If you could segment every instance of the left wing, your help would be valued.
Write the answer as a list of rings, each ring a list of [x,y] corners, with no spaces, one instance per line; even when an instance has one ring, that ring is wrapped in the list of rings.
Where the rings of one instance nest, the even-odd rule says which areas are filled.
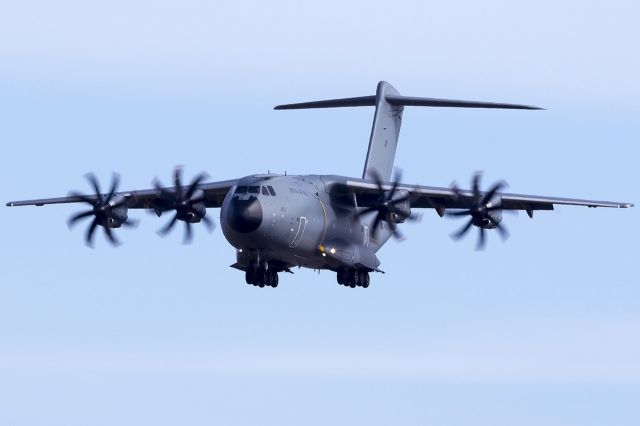
[[[131,209],[155,209],[160,208],[166,203],[166,199],[158,188],[128,191],[115,192],[112,196],[113,199],[120,199],[124,198],[126,206]],[[198,189],[202,190],[204,194],[204,202],[206,207],[211,208],[216,208],[221,207],[224,198],[230,189],[237,183],[238,179],[198,184]],[[59,204],[85,202],[89,200],[94,202],[98,200],[98,195],[70,195],[65,197],[49,198],[15,201],[11,201],[5,204],[10,207],[19,206],[30,206],[28,205],[41,206],[51,204]],[[172,192],[176,192],[176,187],[162,187],[167,191]],[[101,193],[102,197],[107,197],[108,193]]]
[[[435,187],[398,183],[396,191],[407,191],[411,208],[434,208],[441,216],[446,209],[468,209],[472,207],[474,200],[474,192],[470,190],[460,190],[455,188]],[[553,210],[555,205],[570,205],[592,207],[626,208],[633,207],[633,203],[623,202],[601,201],[568,198],[502,193],[497,192],[495,196],[500,197],[502,210],[525,210],[531,217],[534,210]],[[380,189],[376,183],[361,179],[348,179],[347,184],[348,191],[355,194],[358,206],[367,207],[374,205],[379,196]],[[394,183],[382,183],[382,190],[391,191]],[[480,195],[484,196],[488,193],[480,191]]]

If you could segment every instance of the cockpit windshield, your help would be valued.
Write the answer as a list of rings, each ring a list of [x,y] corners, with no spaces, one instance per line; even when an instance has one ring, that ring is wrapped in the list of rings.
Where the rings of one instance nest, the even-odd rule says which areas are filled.
[[[259,194],[260,192],[260,186],[250,186],[238,185],[234,193],[239,194],[248,194],[246,193],[253,194]]]
[[[262,193],[263,195],[270,196],[275,196],[276,194],[272,186],[254,186],[240,185],[235,188],[234,194],[258,194]]]

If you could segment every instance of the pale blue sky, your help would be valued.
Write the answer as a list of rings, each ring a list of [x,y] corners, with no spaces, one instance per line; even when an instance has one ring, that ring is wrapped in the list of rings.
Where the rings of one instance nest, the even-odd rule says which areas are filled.
[[[0,425],[340,424],[537,425],[637,425],[640,421],[640,290],[638,284],[638,209],[619,210],[572,208],[504,219],[513,237],[505,244],[492,234],[486,252],[474,252],[472,237],[456,244],[447,235],[461,225],[428,212],[420,224],[404,226],[405,243],[392,242],[379,253],[386,275],[375,275],[370,288],[353,290],[336,285],[334,274],[303,270],[283,277],[277,290],[247,287],[241,273],[228,267],[235,259],[219,228],[211,235],[199,228],[192,246],[182,246],[180,233],[161,240],[154,231],[166,221],[140,212],[131,213],[143,221],[137,230],[118,232],[124,246],[113,250],[100,235],[94,251],[83,246],[81,228],[69,233],[65,221],[76,207],[54,206],[39,208],[0,208],[3,265],[0,286]],[[155,176],[168,180],[174,165],[184,165],[188,176],[203,170],[218,180],[259,172],[330,173],[360,176],[373,112],[372,108],[285,112],[271,110],[276,103],[373,94],[378,80],[386,79],[405,95],[526,103],[546,107],[546,111],[471,111],[406,108],[396,161],[408,182],[447,186],[454,178],[466,186],[474,170],[485,170],[486,182],[506,178],[512,192],[639,202],[638,163],[640,76],[638,6],[633,2],[537,2],[529,6],[510,2],[325,2],[314,8],[303,2],[108,2],[22,2],[4,6],[0,18],[0,119],[2,200],[63,195],[70,189],[87,189],[82,174],[92,170],[106,183],[112,170],[123,174],[123,188],[147,188]]]

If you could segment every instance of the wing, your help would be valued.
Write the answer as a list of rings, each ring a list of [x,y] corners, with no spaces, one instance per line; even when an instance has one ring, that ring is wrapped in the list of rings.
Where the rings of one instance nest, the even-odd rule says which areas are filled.
[[[408,192],[411,208],[435,208],[441,216],[446,209],[467,209],[471,207],[474,199],[473,190],[457,190],[452,188],[411,185],[399,183],[396,190]],[[553,210],[555,205],[570,205],[592,207],[626,208],[633,207],[633,203],[623,202],[601,201],[568,198],[502,193],[498,193],[497,196],[501,197],[501,208],[507,210],[525,210],[531,217],[534,210]],[[359,206],[366,207],[374,205],[379,196],[379,189],[376,183],[361,179],[348,179],[347,184],[348,191],[355,194]],[[383,190],[392,190],[392,183],[383,183]],[[482,196],[487,192],[481,192]]]
[[[114,197],[125,197],[127,208],[134,209],[156,209],[163,206],[166,201],[161,195],[161,191],[156,188],[151,189],[115,192]],[[214,208],[221,207],[224,198],[230,189],[236,184],[239,179],[228,180],[215,182],[203,183],[197,186],[204,192],[204,198],[205,206],[209,208]],[[94,201],[98,200],[96,195],[79,196],[75,195],[70,195],[65,197],[49,198],[14,201],[10,201],[6,205],[11,207],[18,206],[30,206],[28,205],[41,206],[51,204],[59,204],[83,202],[88,199]],[[175,187],[164,187],[169,191],[175,191]],[[103,196],[107,196],[106,192]]]

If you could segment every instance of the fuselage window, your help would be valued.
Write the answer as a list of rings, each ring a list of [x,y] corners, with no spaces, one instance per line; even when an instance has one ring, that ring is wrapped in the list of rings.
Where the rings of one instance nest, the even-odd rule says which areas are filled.
[[[249,186],[248,189],[248,193],[253,194],[259,194],[260,192],[260,186]]]
[[[269,193],[266,187],[264,186],[263,185],[261,190],[263,195],[269,195]]]
[[[236,194],[246,194],[247,192],[248,187],[246,186],[237,186],[236,190],[235,191]]]
[[[269,193],[273,196],[277,195],[276,194],[274,188],[271,186],[267,186]]]

